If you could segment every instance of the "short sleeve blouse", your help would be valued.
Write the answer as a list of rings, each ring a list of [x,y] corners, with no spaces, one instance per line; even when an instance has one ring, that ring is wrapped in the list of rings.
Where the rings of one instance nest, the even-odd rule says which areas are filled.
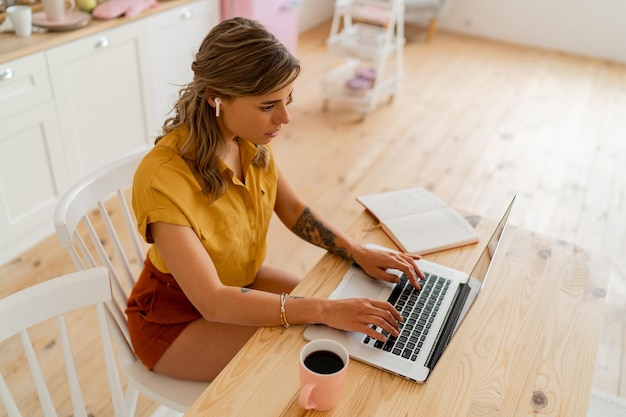
[[[191,227],[200,240],[215,265],[222,283],[234,286],[246,286],[253,282],[266,254],[266,237],[275,204],[278,178],[273,153],[270,146],[270,162],[267,168],[259,167],[251,163],[257,152],[256,145],[240,139],[240,150],[245,181],[240,181],[223,161],[219,169],[228,186],[226,193],[212,203],[204,194],[189,165],[180,155],[180,150],[188,135],[188,129],[181,128],[163,137],[141,162],[135,174],[133,185],[132,202],[137,220],[138,230],[148,243],[153,243],[148,227],[149,223],[162,222]],[[169,273],[155,245],[151,245],[148,256],[153,265],[163,273]]]

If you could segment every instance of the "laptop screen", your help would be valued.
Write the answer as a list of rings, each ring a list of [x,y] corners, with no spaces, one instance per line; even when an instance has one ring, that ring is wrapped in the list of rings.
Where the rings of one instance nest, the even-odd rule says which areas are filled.
[[[470,273],[470,276],[473,277],[481,282],[481,288],[483,288],[485,284],[488,270],[489,270],[492,260],[502,236],[515,199],[515,195],[509,205],[506,211],[502,217],[480,256],[474,267]]]
[[[478,295],[486,283],[487,275],[491,265],[508,220],[515,198],[514,196],[491,236],[473,268],[469,276],[480,282],[480,287],[470,289],[469,285],[460,289],[460,294],[450,314],[451,320],[444,327],[441,338],[437,343],[426,364],[431,370],[435,366],[449,342],[451,338],[463,320]],[[472,293],[476,295],[471,296]]]

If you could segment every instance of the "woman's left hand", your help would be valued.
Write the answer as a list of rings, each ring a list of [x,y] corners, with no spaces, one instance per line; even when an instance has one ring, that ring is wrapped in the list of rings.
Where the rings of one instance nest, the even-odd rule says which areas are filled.
[[[386,271],[389,269],[396,269],[406,274],[412,284],[416,288],[421,288],[417,280],[426,278],[423,273],[416,264],[415,261],[421,259],[419,255],[404,253],[396,251],[386,251],[368,247],[364,245],[360,245],[353,253],[353,259],[367,274],[377,279],[393,283],[399,282],[400,278],[395,274]]]

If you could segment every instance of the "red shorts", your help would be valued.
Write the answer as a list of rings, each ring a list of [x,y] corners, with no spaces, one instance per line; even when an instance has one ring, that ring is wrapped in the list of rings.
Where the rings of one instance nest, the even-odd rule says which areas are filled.
[[[138,358],[151,370],[164,353],[190,322],[203,318],[185,295],[172,275],[163,273],[156,269],[147,258],[140,276],[129,298],[126,311],[131,342]]]

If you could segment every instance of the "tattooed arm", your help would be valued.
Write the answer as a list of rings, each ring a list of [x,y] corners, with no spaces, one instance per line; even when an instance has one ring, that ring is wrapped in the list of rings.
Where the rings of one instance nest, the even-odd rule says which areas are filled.
[[[337,236],[323,224],[324,223],[315,217],[310,208],[306,207],[292,228],[292,231],[297,235],[303,239],[327,250],[331,253],[341,256],[345,258],[349,258],[347,248],[337,246]]]
[[[352,239],[336,228],[318,212],[307,206],[297,194],[279,167],[278,169],[279,176],[277,197],[275,212],[284,224],[299,237],[332,253],[354,261],[362,267],[369,275],[382,280],[395,282],[399,280],[397,276],[386,272],[388,268],[398,269],[406,273],[416,287],[417,285],[417,276],[424,277],[413,261],[420,258],[414,255],[392,252],[383,252],[370,249]]]

